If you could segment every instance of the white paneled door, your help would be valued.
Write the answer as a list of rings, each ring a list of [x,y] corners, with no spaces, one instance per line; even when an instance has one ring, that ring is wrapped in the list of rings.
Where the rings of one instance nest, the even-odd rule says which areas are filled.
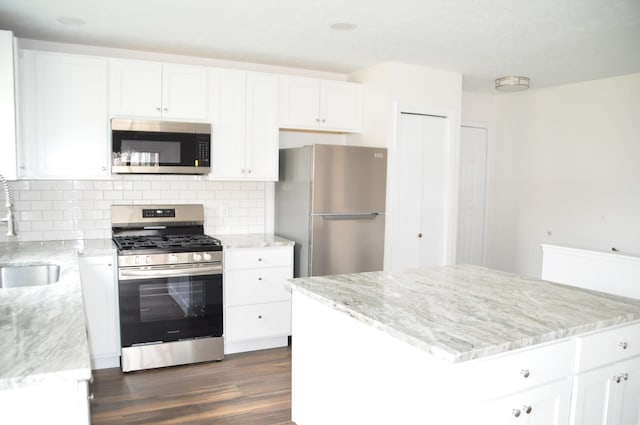
[[[474,126],[462,126],[461,130],[460,151],[460,163],[457,236],[456,259],[458,263],[465,263],[482,265],[484,258],[485,203],[488,142],[488,129]]]
[[[396,183],[395,233],[393,237],[392,264],[393,271],[411,268],[447,264],[447,257],[449,232],[448,217],[449,152],[448,119],[442,116],[408,113],[401,113],[398,125]]]

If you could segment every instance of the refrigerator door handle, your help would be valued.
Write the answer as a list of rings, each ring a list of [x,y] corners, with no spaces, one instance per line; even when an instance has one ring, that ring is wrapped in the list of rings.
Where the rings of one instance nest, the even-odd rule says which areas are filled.
[[[373,219],[380,215],[384,215],[383,213],[377,212],[368,212],[366,213],[316,213],[310,215],[313,216],[319,216],[325,219]]]

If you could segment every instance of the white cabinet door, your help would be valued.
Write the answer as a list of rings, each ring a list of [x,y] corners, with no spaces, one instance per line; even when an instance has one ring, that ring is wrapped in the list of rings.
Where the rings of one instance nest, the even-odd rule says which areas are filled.
[[[206,120],[208,116],[207,69],[200,67],[177,65],[163,65],[162,70],[162,118],[193,120]]]
[[[161,117],[162,101],[162,68],[161,64],[137,61],[112,59],[110,62],[111,88],[110,102],[112,115],[123,116],[136,116],[157,118]]]
[[[280,127],[287,128],[318,129],[320,122],[319,110],[320,100],[320,89],[319,80],[310,78],[282,76],[279,81]]]
[[[298,77],[280,76],[280,94],[279,98],[280,106],[280,128],[343,132],[361,132],[361,112],[362,108],[361,85],[356,83]]]
[[[278,180],[279,141],[278,120],[278,77],[268,74],[251,72],[247,74],[246,135],[246,148],[245,157],[246,173],[248,178],[270,180]]]
[[[107,59],[96,57],[23,50],[21,64],[21,138],[19,146],[20,158],[19,175],[24,178],[103,178],[109,175],[109,155],[107,105]]]
[[[117,280],[115,272],[115,256],[106,256],[88,257],[80,256],[79,265],[85,311],[87,322],[89,344],[93,369],[119,366],[120,346],[118,311],[117,288]]]
[[[0,171],[5,178],[9,180],[15,180],[17,176],[17,171],[15,106],[14,63],[14,41],[13,34],[9,31],[4,31],[0,30],[0,149],[3,153],[0,156]]]
[[[210,175],[212,179],[252,180],[278,180],[278,135],[277,112],[277,78],[268,74],[238,71],[215,70],[210,73],[212,112],[212,163]]]
[[[477,413],[472,408],[469,418],[474,425],[563,425],[568,424],[571,390],[571,380],[564,380],[559,382],[538,387],[496,400],[480,406]]]
[[[110,63],[111,87],[110,103],[111,107],[111,115],[120,116],[130,116],[148,118],[162,118],[201,121],[207,120],[208,114],[207,70],[201,67],[126,60],[112,59]]]
[[[246,125],[246,73],[241,71],[225,70],[215,70],[210,73],[212,111],[211,168],[210,177],[214,179],[244,179],[244,173]]]
[[[603,367],[581,374],[574,378],[574,400],[572,408],[571,425],[640,425],[640,356],[627,361]]]
[[[320,85],[320,124],[323,129],[334,131],[353,132],[361,132],[361,85],[347,82],[325,80],[321,80]]]

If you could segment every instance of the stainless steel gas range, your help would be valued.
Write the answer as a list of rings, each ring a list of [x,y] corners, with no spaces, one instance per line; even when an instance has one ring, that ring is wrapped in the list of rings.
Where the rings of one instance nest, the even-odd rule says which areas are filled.
[[[224,351],[223,338],[223,309],[222,246],[219,240],[204,234],[204,213],[202,205],[193,204],[189,205],[112,205],[112,235],[118,251],[118,281],[122,358],[121,364],[123,372],[222,359]]]

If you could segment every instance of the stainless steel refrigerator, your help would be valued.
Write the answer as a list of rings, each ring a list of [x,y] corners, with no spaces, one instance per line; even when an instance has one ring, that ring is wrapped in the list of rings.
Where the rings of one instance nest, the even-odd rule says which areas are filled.
[[[294,276],[300,277],[383,270],[386,189],[387,149],[379,148],[318,144],[299,148],[280,149],[280,172],[275,191],[275,234],[297,242],[294,249]]]

